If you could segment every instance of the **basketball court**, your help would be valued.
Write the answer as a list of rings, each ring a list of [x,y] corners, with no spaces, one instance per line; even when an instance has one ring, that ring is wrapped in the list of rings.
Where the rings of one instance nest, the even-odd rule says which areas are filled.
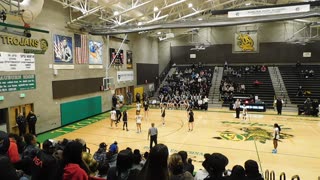
[[[161,122],[160,109],[152,109],[150,110],[148,119],[143,119],[142,126],[142,133],[136,133],[135,118],[135,109],[133,108],[128,111],[129,123],[129,131],[122,131],[122,122],[116,127],[110,128],[110,119],[106,116],[101,120],[60,136],[54,139],[61,139],[66,138],[70,139],[81,138],[85,140],[92,153],[96,151],[100,142],[105,142],[109,145],[116,140],[121,150],[127,147],[134,149],[139,149],[142,153],[149,150],[149,142],[147,139],[147,135],[151,122],[155,123],[159,132],[158,139],[158,143],[162,143],[167,145],[172,153],[184,150],[188,152],[188,157],[193,159],[193,163],[196,171],[202,168],[203,154],[208,153],[218,152],[227,156],[229,160],[228,169],[232,169],[235,164],[244,165],[244,162],[249,159],[260,161],[262,170],[275,171],[277,178],[281,172],[285,172],[289,180],[294,175],[299,175],[301,179],[308,180],[315,180],[319,176],[320,162],[320,146],[318,138],[320,135],[320,122],[318,118],[302,116],[297,116],[296,113],[286,112],[279,116],[272,110],[263,113],[249,112],[249,118],[245,120],[235,118],[235,112],[227,109],[210,109],[207,111],[194,111],[195,115],[194,131],[188,133],[188,128],[187,115],[185,110],[166,110],[166,125],[162,126]],[[273,147],[272,140],[273,124],[277,123],[282,127],[281,136],[277,154],[271,154]]]

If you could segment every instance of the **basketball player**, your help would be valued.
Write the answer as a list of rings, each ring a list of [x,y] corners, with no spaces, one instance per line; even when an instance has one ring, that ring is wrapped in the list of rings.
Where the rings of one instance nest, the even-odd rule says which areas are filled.
[[[243,120],[246,120],[247,118],[247,106],[246,108],[245,104],[243,104]]]
[[[140,115],[140,111],[136,111],[136,121],[137,129],[137,133],[141,133],[141,128],[142,116]]]
[[[277,153],[278,142],[280,138],[280,133],[281,129],[279,125],[276,123],[274,125],[273,141],[274,149],[272,151],[272,153]]]
[[[189,131],[193,131],[193,126],[194,118],[194,114],[192,110],[190,109],[189,113],[188,114],[188,123]]]
[[[140,113],[141,108],[141,104],[142,103],[138,102],[136,104],[136,111],[139,111]]]
[[[112,128],[113,126],[113,124],[114,122],[117,128],[117,120],[115,107],[114,109],[113,107],[110,113],[111,125]]]
[[[165,126],[165,117],[166,113],[165,115],[166,108],[166,104],[163,104],[161,107],[161,115],[162,121],[162,125]]]
[[[122,115],[123,119],[123,129],[124,131],[126,126],[126,131],[128,131],[128,123],[127,125],[128,120],[127,116],[127,112],[125,109],[123,112],[123,117]]]
[[[149,98],[148,98],[143,102],[144,108],[144,118],[147,119],[148,118],[149,104]]]

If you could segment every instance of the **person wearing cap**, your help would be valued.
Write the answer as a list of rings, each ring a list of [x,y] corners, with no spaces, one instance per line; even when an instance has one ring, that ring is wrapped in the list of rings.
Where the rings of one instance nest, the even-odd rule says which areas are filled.
[[[114,143],[109,146],[109,150],[107,154],[107,160],[109,164],[109,166],[110,168],[116,166],[116,162],[118,153],[118,149],[117,142],[116,140]]]
[[[10,144],[9,138],[6,132],[0,131],[0,179],[3,180],[18,180],[19,178],[13,165],[7,155],[7,152],[9,148]]]
[[[55,144],[53,140],[45,140],[42,145],[43,149],[39,151],[33,159],[32,161],[31,174],[32,177],[31,180],[42,180],[44,179],[49,180],[53,180],[58,179],[57,174],[58,164],[57,160],[53,157],[53,154],[55,150]]]
[[[225,180],[226,178],[222,176],[225,171],[225,168],[229,162],[227,157],[222,154],[218,153],[214,153],[210,155],[209,155],[205,161],[206,167],[205,167],[209,175],[204,179],[209,180]]]
[[[118,153],[118,148],[117,141],[114,141],[114,143],[110,145],[109,150],[109,152],[116,153]]]
[[[107,148],[107,144],[103,142],[101,144],[100,142],[99,148],[94,154],[93,158],[99,163],[99,166],[101,166],[106,163],[106,159],[107,151],[106,153]]]
[[[29,133],[36,135],[35,126],[37,121],[37,117],[34,113],[33,111],[30,111],[27,117],[27,121],[29,130]]]

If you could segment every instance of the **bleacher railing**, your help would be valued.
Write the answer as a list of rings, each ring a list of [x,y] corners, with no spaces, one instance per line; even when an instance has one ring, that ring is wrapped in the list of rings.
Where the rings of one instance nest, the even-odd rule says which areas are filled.
[[[276,70],[276,67],[273,67],[273,71],[274,73],[279,86],[279,89],[281,93],[280,95],[284,101],[284,104],[286,107],[287,103],[287,98],[284,92],[285,90],[283,86],[282,85],[280,77],[281,77],[281,74],[277,72],[279,71]]]
[[[265,170],[264,176],[265,175],[264,179],[267,180],[276,180],[276,175],[274,171]],[[286,175],[283,171],[279,176],[279,180],[286,180]],[[291,180],[300,180],[300,179],[299,175],[295,175],[291,177]],[[318,177],[318,180],[320,180],[320,177]]]

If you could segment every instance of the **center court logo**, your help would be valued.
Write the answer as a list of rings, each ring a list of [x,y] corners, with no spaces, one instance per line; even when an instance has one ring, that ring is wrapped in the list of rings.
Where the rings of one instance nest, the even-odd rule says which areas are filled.
[[[251,141],[255,140],[260,142],[261,143],[266,143],[267,140],[272,140],[273,138],[273,133],[272,129],[273,125],[262,124],[256,123],[244,123],[229,121],[224,121],[221,123],[226,124],[237,124],[242,125],[246,124],[247,127],[235,128],[239,130],[230,131],[228,130],[220,132],[220,136],[218,137],[212,137],[215,139],[225,140],[234,141]],[[280,135],[280,139],[288,139],[294,137],[293,135],[281,132]],[[289,130],[292,128],[287,128],[282,125],[281,126],[282,130]],[[254,126],[261,126],[259,127],[252,127]],[[267,129],[263,128],[265,127],[269,128]]]

